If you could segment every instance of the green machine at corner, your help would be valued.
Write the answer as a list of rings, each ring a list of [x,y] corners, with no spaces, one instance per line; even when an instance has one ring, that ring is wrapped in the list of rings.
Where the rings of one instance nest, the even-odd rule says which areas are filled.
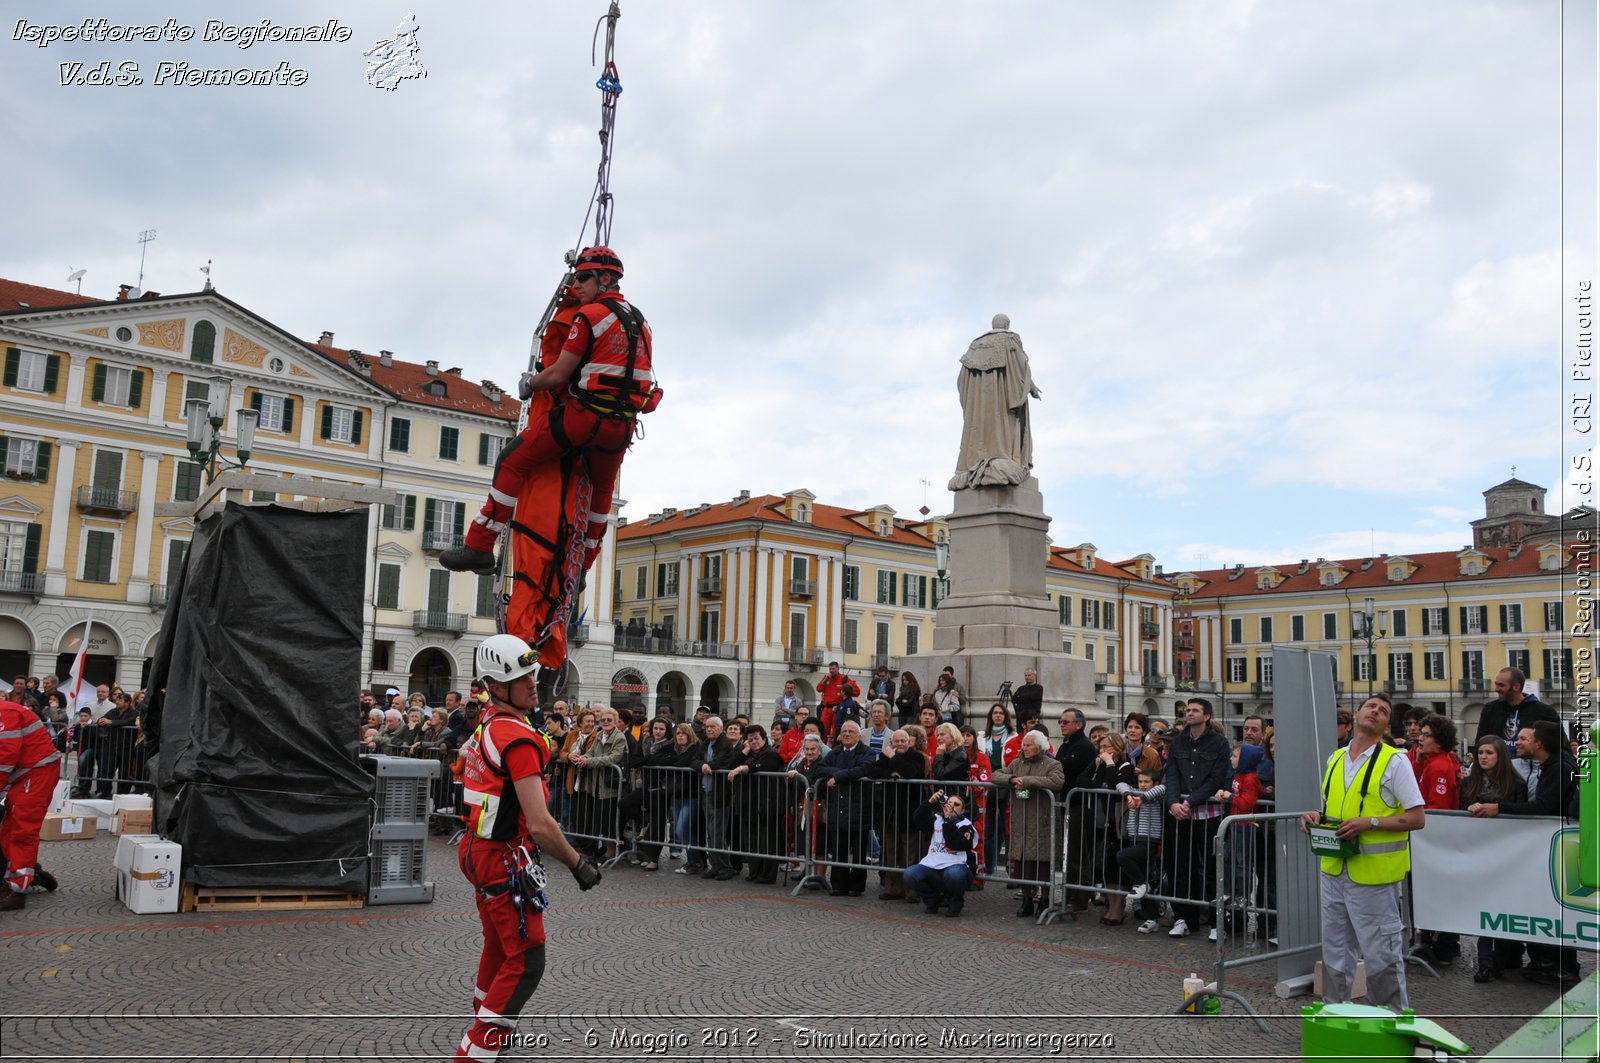
[[[1579,803],[1580,838],[1579,853],[1580,860],[1579,881],[1583,886],[1600,890],[1600,723],[1591,729],[1589,742],[1579,751]]]
[[[1432,1049],[1433,1058],[1440,1060],[1467,1054],[1469,1047],[1435,1022],[1419,1018],[1409,1009],[1397,1014],[1383,1007],[1343,1003],[1310,1005],[1302,1009],[1302,1059],[1334,1063],[1381,1060],[1408,1060],[1414,1058],[1420,1049]]]

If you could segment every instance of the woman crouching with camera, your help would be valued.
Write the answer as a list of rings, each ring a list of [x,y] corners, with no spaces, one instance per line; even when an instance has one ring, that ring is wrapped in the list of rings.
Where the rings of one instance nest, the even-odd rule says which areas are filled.
[[[943,902],[947,917],[958,917],[964,906],[964,896],[974,876],[977,841],[976,827],[966,813],[965,800],[959,795],[948,796],[941,788],[913,812],[912,823],[913,829],[931,831],[932,836],[927,852],[921,861],[908,867],[904,873],[904,887],[921,895],[927,914],[934,914]]]

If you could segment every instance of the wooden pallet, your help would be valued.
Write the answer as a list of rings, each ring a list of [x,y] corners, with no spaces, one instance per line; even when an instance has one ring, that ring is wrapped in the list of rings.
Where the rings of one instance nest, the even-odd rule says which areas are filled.
[[[180,896],[180,912],[203,911],[275,911],[361,908],[366,901],[362,895],[330,891],[244,887],[198,887],[191,883],[184,883]]]

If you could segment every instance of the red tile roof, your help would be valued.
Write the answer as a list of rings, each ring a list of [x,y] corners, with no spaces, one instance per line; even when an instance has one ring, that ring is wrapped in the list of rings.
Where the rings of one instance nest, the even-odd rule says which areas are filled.
[[[1539,554],[1536,546],[1524,546],[1515,558],[1510,557],[1510,547],[1485,547],[1480,550],[1490,561],[1483,572],[1475,576],[1461,575],[1459,551],[1416,553],[1365,558],[1333,560],[1349,572],[1341,582],[1331,587],[1321,586],[1319,568],[1328,561],[1310,562],[1304,575],[1299,572],[1300,562],[1269,566],[1245,566],[1235,578],[1233,568],[1199,571],[1194,573],[1199,579],[1191,599],[1255,595],[1292,594],[1312,591],[1347,590],[1448,582],[1470,583],[1539,574]],[[1417,566],[1406,581],[1388,580],[1388,561],[1400,557],[1407,558]],[[1271,567],[1285,578],[1275,589],[1257,589],[1256,572]],[[1577,566],[1578,557],[1569,558],[1568,568]],[[1369,560],[1370,564],[1364,572],[1361,567]]]
[[[1134,567],[1135,561],[1110,562],[1103,558],[1096,557],[1096,568],[1092,570],[1085,568],[1070,556],[1073,548],[1051,546],[1047,568],[1056,570],[1115,579],[1125,579],[1171,590],[1171,583],[1165,579],[1139,579]]]
[[[393,358],[389,366],[382,365],[378,355],[359,352],[370,369],[370,379],[373,384],[393,394],[402,401],[515,422],[520,414],[521,404],[514,396],[503,395],[497,403],[485,396],[481,385],[458,374],[439,369],[435,375],[430,375],[425,365]],[[306,346],[339,364],[355,371],[350,350],[308,341]],[[441,381],[447,388],[444,396],[431,394],[427,385]]]
[[[519,418],[521,403],[513,397],[503,396],[498,403],[485,396],[482,385],[445,370],[430,376],[425,365],[396,359],[386,368],[377,357],[364,355],[370,366],[370,376],[363,377],[403,401],[458,412],[468,413],[513,423]],[[214,290],[166,296],[151,294],[139,301],[104,300],[0,278],[0,314],[13,312],[21,314],[59,308],[99,305],[135,305],[139,303],[207,295],[235,308],[281,334],[285,331],[254,312]],[[301,341],[310,350],[354,372],[350,350]],[[442,396],[431,394],[426,385],[441,380],[448,392]]]
[[[785,497],[781,495],[764,495],[710,505],[705,510],[682,510],[670,516],[632,521],[618,530],[618,540],[626,541],[646,538],[657,533],[676,532],[753,520],[803,527],[812,526],[826,531],[843,533],[853,537],[930,549],[934,545],[931,539],[906,527],[905,523],[897,520],[890,536],[883,537],[852,519],[870,511],[851,510],[819,503],[812,503],[812,520],[807,524],[791,520],[783,511]]]
[[[97,298],[0,278],[0,313],[19,310],[35,310],[95,304],[104,301]]]

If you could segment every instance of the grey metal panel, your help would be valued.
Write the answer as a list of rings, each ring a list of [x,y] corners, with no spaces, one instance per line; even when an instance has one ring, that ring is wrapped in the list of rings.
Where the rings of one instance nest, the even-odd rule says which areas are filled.
[[[1333,652],[1274,644],[1273,649],[1273,717],[1275,729],[1275,806],[1281,812],[1317,810],[1321,807],[1320,784],[1327,762],[1337,745],[1337,700],[1335,690]],[[1277,899],[1280,912],[1277,926],[1280,948],[1285,949],[1320,941],[1320,888],[1301,894],[1280,888]],[[1317,877],[1296,875],[1291,862],[1303,864],[1309,851],[1301,838],[1286,838],[1274,847],[1279,885]],[[1279,991],[1309,983],[1316,956],[1308,954],[1278,960]]]

